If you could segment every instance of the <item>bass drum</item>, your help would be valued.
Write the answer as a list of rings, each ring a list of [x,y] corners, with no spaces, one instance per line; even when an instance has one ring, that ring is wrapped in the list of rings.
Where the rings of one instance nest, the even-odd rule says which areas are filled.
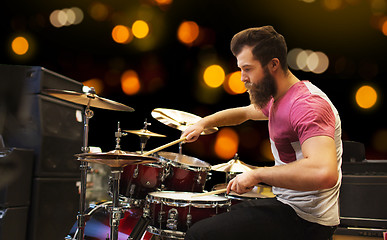
[[[112,201],[108,201],[94,206],[87,209],[86,214],[86,223],[84,237],[85,240],[107,240],[110,233],[110,213],[108,210],[112,205]],[[127,240],[143,213],[142,208],[124,208],[124,212],[123,217],[120,221],[118,231],[118,240]],[[77,239],[78,231],[77,232],[78,222],[76,222],[71,229],[69,235],[64,239]],[[152,234],[146,231],[141,239],[144,240],[148,240],[152,239]]]

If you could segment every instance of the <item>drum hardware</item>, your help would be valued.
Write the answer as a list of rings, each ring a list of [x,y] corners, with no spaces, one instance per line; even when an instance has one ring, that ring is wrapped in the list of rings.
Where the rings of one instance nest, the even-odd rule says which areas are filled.
[[[121,175],[123,171],[123,167],[129,165],[133,165],[142,163],[157,162],[158,160],[153,157],[140,155],[128,152],[123,151],[119,149],[114,150],[106,153],[89,153],[77,154],[75,155],[80,161],[85,162],[92,162],[96,163],[105,164],[111,167],[112,202],[112,206],[110,210],[111,214],[110,219],[110,240],[118,240],[118,231],[119,223],[122,217],[122,209],[120,205],[119,198],[119,186]]]
[[[177,209],[173,208],[168,211],[168,216],[167,220],[166,227],[172,230],[177,230],[178,214],[178,213]]]
[[[87,106],[86,107],[84,113],[84,134],[83,145],[81,151],[86,154],[89,153],[88,139],[89,127],[89,120],[93,117],[94,113],[89,107],[94,107],[111,110],[132,112],[134,109],[123,104],[97,96],[94,88],[89,88],[87,87],[84,91],[84,93],[80,93],[72,91],[53,89],[47,89],[42,91],[42,93],[75,103]],[[86,190],[87,180],[88,162],[82,161],[80,165],[81,176],[80,199],[80,203],[78,217],[78,227],[79,231],[78,238],[80,240],[84,238],[85,219],[86,201]]]

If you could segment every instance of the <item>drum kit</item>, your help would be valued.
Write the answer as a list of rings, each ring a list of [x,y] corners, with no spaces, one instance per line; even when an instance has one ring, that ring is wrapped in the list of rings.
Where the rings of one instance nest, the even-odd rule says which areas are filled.
[[[44,90],[43,93],[65,100],[85,106],[84,117],[84,132],[82,152],[74,155],[80,163],[81,178],[80,183],[80,189],[79,210],[77,220],[66,239],[101,239],[105,240],[132,239],[183,239],[188,228],[198,221],[229,210],[230,206],[237,201],[265,197],[272,197],[271,191],[264,191],[262,185],[246,195],[229,195],[225,194],[226,183],[216,185],[212,192],[205,192],[204,188],[211,170],[226,172],[226,182],[237,174],[256,168],[241,161],[236,156],[227,163],[212,166],[206,162],[199,159],[182,154],[182,145],[185,139],[184,137],[149,151],[144,151],[149,137],[167,137],[148,130],[149,123],[145,120],[143,129],[137,130],[121,130],[119,122],[115,133],[116,145],[114,150],[107,152],[91,152],[88,145],[89,121],[94,114],[90,107],[119,111],[131,112],[135,110],[123,104],[100,97],[95,92],[93,88],[89,88],[85,93],[53,89]],[[111,201],[104,202],[86,207],[86,188],[89,163],[100,164],[110,167],[109,193]],[[152,117],[166,125],[182,131],[202,118],[195,115],[181,111],[156,107],[151,113]],[[140,137],[140,152],[130,152],[122,150],[120,144],[121,138],[128,134],[134,134]],[[163,149],[179,143],[179,153],[162,151]],[[210,134],[216,132],[218,128],[208,128],[203,131],[201,135]]]

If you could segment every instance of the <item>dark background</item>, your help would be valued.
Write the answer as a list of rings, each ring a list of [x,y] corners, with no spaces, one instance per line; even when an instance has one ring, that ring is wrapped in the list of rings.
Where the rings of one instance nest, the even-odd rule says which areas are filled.
[[[91,146],[99,146],[104,151],[112,150],[115,145],[114,133],[120,120],[122,129],[129,130],[142,129],[145,118],[152,124],[148,129],[169,136],[165,138],[151,138],[146,146],[148,150],[179,138],[181,132],[163,125],[151,117],[151,111],[155,108],[170,108],[204,116],[225,108],[247,105],[249,101],[247,93],[239,95],[229,95],[221,88],[211,91],[203,91],[199,94],[214,94],[216,101],[206,103],[197,98],[204,61],[214,59],[229,73],[237,70],[236,62],[229,49],[229,42],[234,34],[245,28],[266,25],[271,25],[286,38],[289,49],[299,48],[325,52],[330,60],[329,68],[322,75],[291,70],[299,79],[307,79],[326,92],[339,111],[342,121],[343,139],[365,143],[367,159],[387,159],[386,143],[382,148],[375,147],[375,141],[386,141],[386,138],[375,140],[380,131],[386,132],[385,102],[387,38],[374,24],[386,14],[386,1],[346,0],[329,1],[341,4],[336,10],[330,10],[323,6],[325,1],[316,0],[310,3],[297,0],[279,1],[257,1],[249,0],[229,1],[207,0],[174,0],[170,6],[161,9],[151,1],[131,0],[99,1],[109,7],[109,17],[103,21],[97,21],[90,17],[89,10],[94,1],[89,0],[75,1],[36,1],[5,1],[1,7],[0,63],[40,66],[81,82],[94,78],[103,79],[105,86],[100,96],[134,107],[135,112],[128,113],[94,109],[95,115],[90,122],[89,142]],[[268,137],[267,122],[248,122],[234,128],[240,137],[238,153],[242,161],[255,165],[263,165],[270,161],[259,150]],[[111,29],[118,24],[129,25],[143,13],[152,14],[151,29],[155,34],[154,44],[147,48],[142,47],[140,40],[136,39],[126,45],[115,43],[111,37]],[[216,134],[201,137],[197,142],[183,146],[183,153],[216,164],[227,160],[218,158],[212,150]],[[176,32],[180,23],[186,20],[195,21],[206,33],[203,42],[190,47],[181,44],[176,37]],[[76,6],[83,10],[84,18],[82,23],[66,27],[56,28],[49,23],[49,16],[52,11]],[[356,105],[355,98],[356,89],[365,84],[373,86],[378,92],[377,104],[371,109],[363,110]],[[137,95],[128,96],[123,93],[120,86],[120,75],[129,68],[138,72],[142,87]],[[10,50],[10,39],[19,34],[25,34],[32,39],[29,57],[16,57]],[[139,138],[133,134],[122,138],[122,149],[132,151],[139,151]],[[176,152],[179,146],[174,146],[166,150]],[[374,2],[380,3],[376,9]]]

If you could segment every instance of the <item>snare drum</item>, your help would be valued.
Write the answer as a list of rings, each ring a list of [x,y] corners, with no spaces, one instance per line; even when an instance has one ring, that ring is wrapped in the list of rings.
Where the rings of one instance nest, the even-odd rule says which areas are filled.
[[[121,198],[128,198],[125,201],[144,200],[149,192],[157,191],[160,190],[165,175],[164,170],[164,164],[160,162],[155,162],[157,163],[152,163],[136,165],[129,165],[124,167],[123,170],[120,181],[120,186],[119,191]]]
[[[211,168],[210,164],[196,158],[181,154],[170,152],[158,152],[157,154],[161,161],[167,162],[167,176],[164,183],[165,187],[165,190],[174,191],[197,192],[201,192],[204,190],[205,184],[207,180],[207,176]]]
[[[163,237],[175,238],[179,239],[183,239],[188,228],[198,221],[228,211],[231,204],[230,200],[224,197],[215,195],[203,196],[195,198],[191,196],[198,193],[188,192],[160,191],[162,192],[153,192],[148,194],[147,199],[146,206],[144,209],[150,216],[151,222],[147,229],[148,232]]]

